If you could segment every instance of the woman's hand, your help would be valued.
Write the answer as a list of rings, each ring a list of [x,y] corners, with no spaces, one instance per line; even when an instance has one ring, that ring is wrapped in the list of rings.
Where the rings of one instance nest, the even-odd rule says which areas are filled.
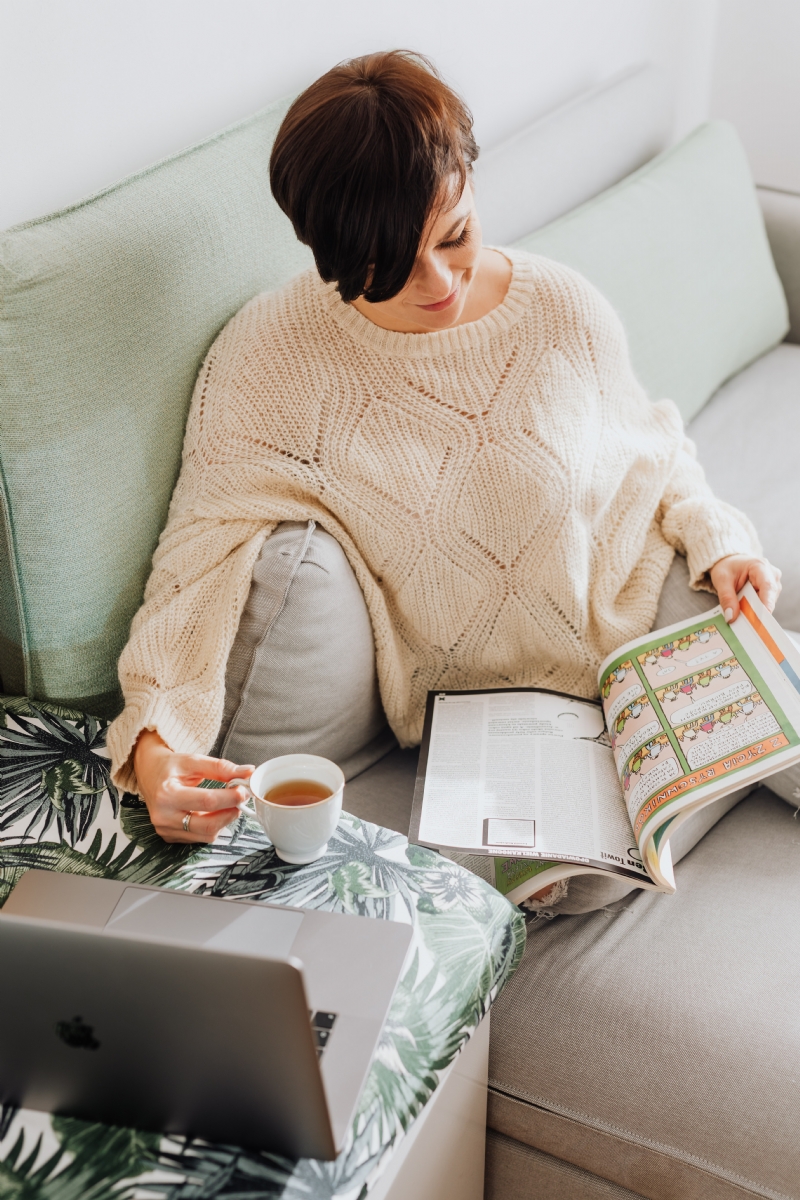
[[[204,778],[226,782],[236,778],[248,778],[255,768],[251,765],[238,766],[228,761],[200,755],[188,755],[173,752],[156,732],[148,730],[140,734],[134,752],[134,766],[142,798],[146,803],[154,828],[165,841],[183,843],[212,843],[220,831],[240,815],[240,807],[247,799],[246,790],[240,786],[229,790],[201,788],[197,786]],[[183,828],[187,812],[191,814],[188,829]]]
[[[709,572],[712,584],[717,593],[725,618],[729,623],[739,616],[739,608],[737,593],[749,579],[765,607],[772,612],[781,589],[781,571],[763,558],[755,558],[744,555],[731,555],[721,559],[711,567]]]

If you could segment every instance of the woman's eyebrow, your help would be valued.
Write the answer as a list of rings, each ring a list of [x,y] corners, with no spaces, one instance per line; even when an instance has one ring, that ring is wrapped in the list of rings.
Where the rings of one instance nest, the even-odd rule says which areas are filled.
[[[439,241],[444,241],[448,240],[461,223],[469,217],[469,211],[457,219]]]

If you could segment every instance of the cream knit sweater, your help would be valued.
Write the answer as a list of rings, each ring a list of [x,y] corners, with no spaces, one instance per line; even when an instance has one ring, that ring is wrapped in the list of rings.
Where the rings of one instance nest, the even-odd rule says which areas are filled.
[[[712,496],[672,402],[651,403],[633,376],[621,323],[605,300],[578,274],[552,261],[509,250],[513,278],[503,304],[477,322],[430,334],[391,333],[373,325],[309,270],[279,292],[257,296],[227,325],[210,350],[197,383],[185,438],[182,469],[145,594],[119,665],[126,705],[107,736],[116,783],[135,791],[130,755],[140,730],[154,728],[175,751],[206,754],[216,738],[223,707],[226,663],[263,541],[279,521],[313,519],[342,544],[364,592],[374,629],[381,694],[389,721],[403,746],[419,742],[428,689],[537,685],[585,696],[595,695],[597,664],[616,646],[649,630],[675,548],[686,554],[695,587],[720,556],[760,550],[748,519]]]

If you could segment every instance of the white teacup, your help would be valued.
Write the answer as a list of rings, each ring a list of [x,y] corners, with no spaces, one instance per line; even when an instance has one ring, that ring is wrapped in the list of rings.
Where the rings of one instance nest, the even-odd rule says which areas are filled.
[[[244,785],[252,800],[254,814],[282,859],[292,864],[304,864],[312,862],[324,855],[330,837],[336,828],[341,812],[345,779],[341,770],[335,763],[320,756],[309,754],[289,754],[269,760],[257,767],[249,779],[231,781],[227,786]],[[277,785],[295,780],[308,780],[330,789],[332,795],[309,804],[300,806],[272,803],[263,797]]]

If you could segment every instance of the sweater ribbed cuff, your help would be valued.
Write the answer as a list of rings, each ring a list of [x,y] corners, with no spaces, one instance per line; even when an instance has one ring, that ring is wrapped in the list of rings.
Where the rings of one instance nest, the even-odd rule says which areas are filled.
[[[710,524],[700,537],[692,539],[691,545],[687,546],[687,559],[690,587],[695,590],[714,590],[710,580],[709,570],[721,559],[729,555],[742,554],[758,556],[762,553],[760,544],[754,530],[738,522],[723,519]]]
[[[111,758],[111,779],[118,789],[139,794],[138,782],[133,765],[133,752],[139,736],[144,730],[154,730],[173,751],[190,754],[205,753],[205,748],[177,714],[167,697],[159,695],[154,697],[142,697],[140,702],[128,701],[124,710],[109,727],[107,735],[107,745]]]

